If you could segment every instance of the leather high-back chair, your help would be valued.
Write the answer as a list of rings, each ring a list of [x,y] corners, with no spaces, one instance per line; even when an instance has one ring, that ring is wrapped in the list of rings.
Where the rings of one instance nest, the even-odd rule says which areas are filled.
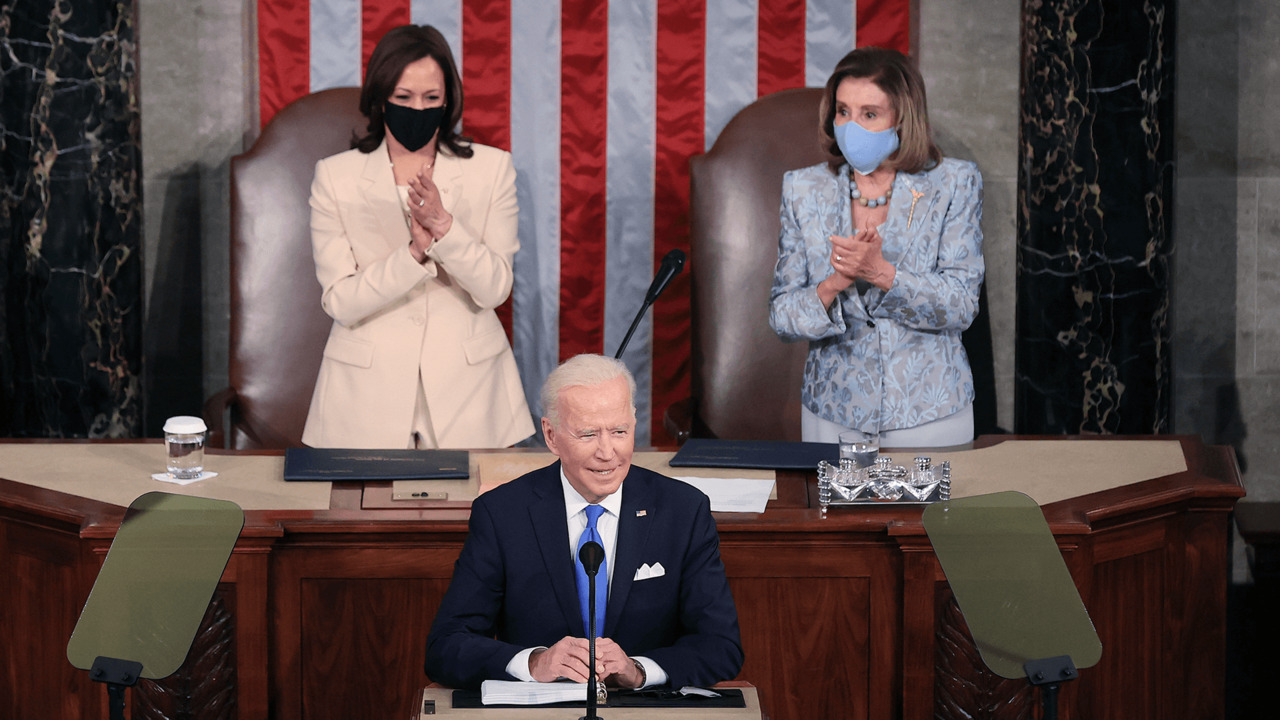
[[[721,133],[708,153],[691,159],[691,248],[692,398],[667,412],[666,428],[678,441],[690,436],[729,439],[800,440],[801,379],[808,343],[783,343],[769,326],[769,296],[776,262],[780,226],[779,211],[783,175],[786,171],[827,161],[819,129],[820,88],[786,90],[759,99],[739,112]],[[995,431],[995,407],[990,335],[984,288],[979,316],[964,338],[974,372],[978,399],[975,403],[975,428],[979,434]]]
[[[321,309],[321,289],[316,278],[310,235],[309,193],[316,161],[349,148],[354,131],[363,132],[368,122],[358,110],[359,88],[338,88],[310,94],[288,105],[275,115],[251,149],[231,160],[230,334],[229,387],[212,396],[205,406],[205,418],[211,429],[210,445],[221,446],[224,412],[231,417],[225,435],[228,446],[241,449],[299,447],[325,343],[332,321]]]
[[[688,423],[692,436],[731,439],[800,440],[800,378],[808,345],[782,342],[769,326],[769,296],[777,254],[782,181],[784,172],[826,160],[817,129],[821,89],[787,90],[761,98],[739,112],[722,131],[708,153],[691,158],[691,226],[690,251],[692,348],[692,406]]]

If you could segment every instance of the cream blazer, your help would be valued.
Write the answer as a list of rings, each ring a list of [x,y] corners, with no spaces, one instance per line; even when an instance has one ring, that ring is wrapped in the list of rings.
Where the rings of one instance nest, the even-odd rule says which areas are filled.
[[[369,155],[354,149],[317,162],[310,198],[313,254],[325,312],[334,319],[324,353],[302,439],[309,447],[402,448],[409,444],[420,374],[435,435],[441,448],[506,447],[529,436],[535,431],[512,350],[494,309],[509,296],[513,282],[512,260],[518,249],[516,175],[509,153],[475,143],[469,160],[438,152],[433,178],[453,219],[451,230],[433,245],[424,264],[416,263],[409,250],[410,235],[385,143]]]

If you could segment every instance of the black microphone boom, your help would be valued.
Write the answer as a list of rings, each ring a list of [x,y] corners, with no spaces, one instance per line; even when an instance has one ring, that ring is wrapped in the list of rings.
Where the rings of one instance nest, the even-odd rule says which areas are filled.
[[[665,255],[645,296],[644,302],[634,319],[615,355],[615,359],[620,359],[645,312],[658,298],[665,290],[673,278],[681,272],[686,260],[686,255],[682,250],[674,249]]]
[[[578,720],[597,720],[597,701],[596,655],[595,638],[597,633],[596,622],[596,585],[599,568],[604,558],[604,548],[597,542],[588,540],[579,549],[579,559],[588,577],[589,609],[589,617],[587,630],[589,643],[589,670],[586,701],[587,713]]]

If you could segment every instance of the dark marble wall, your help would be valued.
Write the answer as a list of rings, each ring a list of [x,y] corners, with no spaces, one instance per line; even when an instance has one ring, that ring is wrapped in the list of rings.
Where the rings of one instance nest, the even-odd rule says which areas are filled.
[[[1169,431],[1171,403],[1170,282],[1173,158],[1172,144],[1174,0],[1023,0],[1022,51],[1015,382],[1015,430],[1022,433],[1147,433]]]
[[[129,437],[139,433],[141,413],[141,170],[133,0],[24,0],[0,5],[0,169],[3,173],[3,195],[0,199],[0,437]]]

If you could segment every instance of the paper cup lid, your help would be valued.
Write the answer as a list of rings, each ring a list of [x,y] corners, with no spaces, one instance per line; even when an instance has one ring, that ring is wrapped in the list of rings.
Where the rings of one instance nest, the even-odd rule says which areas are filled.
[[[200,417],[188,416],[177,416],[168,418],[162,430],[167,433],[178,434],[193,434],[206,432],[207,428],[204,422]]]

